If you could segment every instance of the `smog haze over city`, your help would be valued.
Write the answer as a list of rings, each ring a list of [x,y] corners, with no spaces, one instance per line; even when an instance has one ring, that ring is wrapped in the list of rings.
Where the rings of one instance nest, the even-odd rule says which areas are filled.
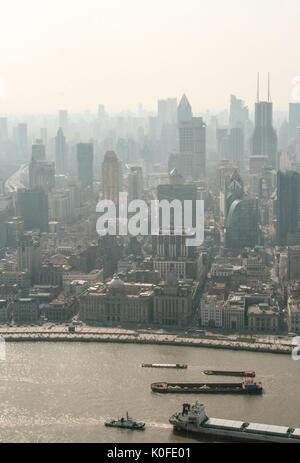
[[[299,0],[213,0],[209,1],[147,0],[12,0],[2,2],[0,21],[0,337],[0,441],[7,443],[97,443],[105,461],[144,461],[158,459],[199,459],[201,444],[230,442],[300,443],[299,363],[300,355],[300,107],[299,27],[300,7]]]

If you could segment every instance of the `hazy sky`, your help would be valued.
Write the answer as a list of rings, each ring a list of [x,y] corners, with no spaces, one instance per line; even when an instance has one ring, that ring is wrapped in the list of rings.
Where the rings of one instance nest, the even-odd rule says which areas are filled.
[[[157,98],[178,97],[185,91],[196,113],[207,108],[218,110],[228,106],[230,92],[245,100],[252,110],[256,94],[256,72],[261,72],[261,97],[266,98],[267,71],[271,71],[272,89],[272,98],[275,108],[285,110],[291,98],[293,78],[300,75],[300,0],[64,0],[2,0],[0,20],[0,113],[55,112],[62,107],[76,112],[87,109],[96,111],[98,103],[104,103],[108,111],[127,109],[135,110],[140,102],[148,109],[155,109]]]

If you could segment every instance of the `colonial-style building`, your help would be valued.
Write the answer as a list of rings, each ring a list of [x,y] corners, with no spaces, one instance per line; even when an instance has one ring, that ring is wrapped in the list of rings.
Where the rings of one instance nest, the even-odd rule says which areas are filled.
[[[153,324],[160,326],[183,328],[190,325],[193,317],[196,306],[198,283],[192,280],[178,281],[174,273],[170,273],[164,284],[155,287],[154,291]]]
[[[152,322],[153,314],[153,285],[149,284],[125,283],[117,276],[115,275],[109,284],[100,284],[97,286],[91,287],[80,295],[79,300],[79,308],[80,318],[87,323],[93,323],[119,325],[124,324],[138,324],[147,325]]]

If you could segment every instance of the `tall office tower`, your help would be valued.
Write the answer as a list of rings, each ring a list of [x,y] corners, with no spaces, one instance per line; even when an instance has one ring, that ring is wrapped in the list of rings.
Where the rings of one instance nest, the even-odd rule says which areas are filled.
[[[242,164],[244,159],[244,132],[243,128],[239,128],[235,127],[237,128],[231,128],[229,136],[229,158]]]
[[[40,139],[41,139],[43,144],[46,146],[48,141],[47,128],[41,128],[40,131]]]
[[[8,137],[8,122],[6,117],[0,117],[0,141],[6,140]]]
[[[270,101],[270,88],[268,85],[268,101],[259,101],[259,81],[258,79],[257,96],[257,101],[255,105],[255,126],[252,138],[252,155],[268,155],[269,163],[272,167],[276,168],[278,163],[277,160],[277,134],[273,127],[273,105]]]
[[[182,207],[182,224],[184,224],[184,200],[191,201],[192,205],[192,212],[191,223],[192,227],[196,227],[196,211],[197,189],[194,184],[184,184],[183,178],[177,170],[176,168],[170,172],[169,177],[169,184],[162,184],[158,185],[157,190],[157,198],[159,201],[166,200],[170,202],[174,200],[180,200]],[[174,219],[173,212],[171,209],[171,228],[174,227]],[[160,218],[159,223],[160,229],[162,226],[162,215],[160,210]]]
[[[23,218],[25,231],[36,229],[40,230],[40,232],[48,232],[48,196],[42,188],[37,187],[37,188],[22,189],[18,189],[17,194],[16,207],[16,211],[18,216]]]
[[[185,178],[185,176],[190,176],[195,180],[205,177],[206,161],[206,126],[201,117],[192,117],[192,119],[188,121],[181,121],[179,124],[179,144],[180,154],[184,157],[185,161],[186,172],[181,172]]]
[[[42,141],[41,139],[37,139],[32,145],[32,156],[31,161],[45,161],[46,159],[46,155],[45,146]]]
[[[56,173],[59,174],[66,174],[68,169],[68,161],[67,156],[68,158],[67,146],[65,137],[61,128],[60,127],[55,138],[55,163]]]
[[[78,173],[78,179],[82,186],[84,188],[93,186],[93,167],[94,149],[92,143],[78,143],[77,146],[77,151]]]
[[[245,128],[245,124],[247,124],[249,120],[249,112],[248,107],[244,105],[244,101],[240,99],[237,99],[235,95],[231,95],[230,98],[230,109],[229,124],[230,128],[242,127]]]
[[[120,164],[115,152],[113,151],[107,151],[104,158],[102,165],[103,190],[103,199],[113,201],[117,206],[119,203],[120,181]]]
[[[297,127],[300,127],[300,102],[296,103],[290,103],[289,106],[289,124],[290,138],[292,139],[296,137],[297,131]]]
[[[128,202],[129,202],[136,199],[143,199],[144,186],[143,185],[143,175],[142,168],[138,166],[135,166],[131,167],[130,172],[127,179],[128,185]]]
[[[216,130],[217,146],[218,158],[221,162],[222,159],[228,159],[229,157],[229,146],[228,129],[226,128],[217,128]]]
[[[253,247],[259,243],[259,220],[258,199],[243,199],[241,200],[235,200],[231,205],[227,217],[226,223],[225,242],[227,248],[238,249],[245,247]]]
[[[157,116],[158,122],[162,127],[165,124],[176,124],[177,122],[177,99],[175,98],[169,98],[165,100],[158,100]]]
[[[191,121],[193,117],[192,109],[190,104],[185,94],[182,97],[178,106],[177,113],[178,123],[184,122]]]
[[[59,113],[59,128],[61,128],[65,134],[67,134],[68,128],[68,111],[66,110],[60,110]]]
[[[288,269],[287,274],[288,280],[300,281],[300,246],[290,246],[292,247],[288,247]]]
[[[282,246],[286,245],[289,232],[290,233],[296,233],[299,228],[299,172],[290,171],[284,172],[278,171],[277,176],[277,189],[276,212],[276,227],[277,243]]]
[[[39,235],[34,234],[31,232],[25,232],[20,238],[18,243],[17,254],[17,261],[18,271],[28,271],[31,279],[31,283],[35,283],[38,279],[39,273],[41,269],[41,260],[40,243],[40,239]]]
[[[18,148],[19,150],[19,154],[22,159],[27,159],[28,153],[28,141],[27,128],[27,124],[23,123],[19,123],[21,124],[18,124],[16,132]]]
[[[41,187],[47,195],[55,186],[55,167],[54,162],[47,162],[45,159],[45,147],[42,143],[42,140],[37,140],[32,146],[32,156],[31,161],[29,165],[29,184],[30,188]]]

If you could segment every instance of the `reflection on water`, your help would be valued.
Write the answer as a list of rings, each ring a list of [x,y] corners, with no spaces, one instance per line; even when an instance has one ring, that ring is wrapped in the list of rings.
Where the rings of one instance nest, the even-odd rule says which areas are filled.
[[[1,361],[0,394],[0,430],[2,442],[187,442],[195,441],[194,437],[174,433],[168,422],[169,417],[176,411],[180,410],[183,402],[199,400],[206,405],[207,414],[215,417],[300,427],[300,398],[298,391],[300,376],[300,362],[293,361],[290,356],[181,347],[90,343],[7,343],[6,361]],[[150,383],[158,381],[187,381],[196,382],[239,381],[238,378],[207,377],[201,371],[205,369],[226,369],[237,370],[254,369],[257,373],[257,379],[262,381],[265,391],[262,396],[210,395],[161,395],[150,392]],[[106,428],[103,423],[108,417],[119,418],[127,412],[135,419],[147,422],[145,432]],[[143,363],[187,363],[190,367],[186,370],[145,369],[139,366]]]

